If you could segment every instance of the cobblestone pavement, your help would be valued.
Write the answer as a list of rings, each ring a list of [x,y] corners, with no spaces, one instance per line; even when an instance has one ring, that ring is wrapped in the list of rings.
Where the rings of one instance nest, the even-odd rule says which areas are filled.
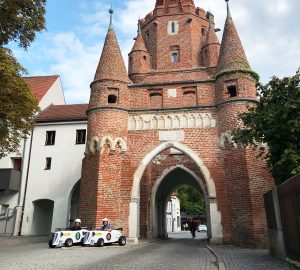
[[[104,269],[115,270],[175,270],[179,269],[218,270],[216,257],[206,248],[205,240],[199,238],[205,238],[204,234],[197,234],[197,239],[191,239],[190,232],[184,232],[179,234],[170,234],[170,239],[166,240],[149,243],[145,241],[138,245],[126,245],[124,248],[117,245],[104,246],[103,248],[93,247],[84,247],[60,248],[50,249],[44,239],[46,238],[8,238],[0,237],[0,270],[57,270],[61,269],[84,270]],[[244,249],[228,246],[211,246],[215,251],[227,270],[286,270],[296,269],[289,265],[268,255],[266,250],[260,250]]]
[[[267,250],[257,250],[241,248],[230,246],[211,246],[221,262],[224,264],[226,270],[292,270],[299,269],[283,261],[275,258],[269,255]]]

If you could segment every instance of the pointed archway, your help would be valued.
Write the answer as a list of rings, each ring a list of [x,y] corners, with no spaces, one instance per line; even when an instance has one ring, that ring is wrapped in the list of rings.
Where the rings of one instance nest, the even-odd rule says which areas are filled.
[[[217,207],[216,192],[215,185],[206,166],[204,164],[202,159],[190,148],[185,145],[178,142],[165,142],[158,146],[146,155],[135,172],[133,182],[129,213],[129,240],[133,242],[137,243],[140,235],[140,186],[143,175],[147,167],[156,156],[167,149],[175,149],[187,156],[195,163],[201,175],[201,179],[195,177],[195,181],[199,183],[198,187],[201,187],[201,183],[205,188],[207,204],[210,233],[210,240],[214,242],[223,242],[223,237],[221,221],[221,215]],[[166,174],[160,177],[160,182],[171,171],[175,168],[167,168],[168,172],[163,172]],[[154,237],[158,235],[155,231],[155,227],[154,225],[152,236]],[[154,211],[155,206],[153,206],[153,199],[152,201],[152,211]],[[157,190],[151,191],[156,194]],[[159,185],[159,178],[157,181],[157,185]],[[152,192],[152,199],[154,197]],[[151,215],[150,211],[148,215]]]

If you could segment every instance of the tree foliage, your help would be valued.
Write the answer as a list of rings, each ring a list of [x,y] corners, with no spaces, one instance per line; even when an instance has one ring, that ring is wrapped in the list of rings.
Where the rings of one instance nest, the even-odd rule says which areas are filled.
[[[181,187],[177,189],[177,195],[180,200],[181,207],[181,211],[185,212],[189,215],[193,215],[198,216],[204,211],[205,207],[205,205],[203,197],[196,189],[190,186],[181,186]]]
[[[35,33],[44,29],[45,29],[45,19],[44,17],[46,0],[0,0],[0,47],[7,45],[11,41],[16,41],[22,48],[27,48],[30,44],[35,38]]]
[[[10,42],[14,41],[21,47],[26,49],[35,38],[35,33],[45,29],[45,8],[46,0],[0,0],[0,158],[11,152],[17,152],[20,144],[20,140],[30,133],[33,126],[33,119],[38,110],[38,103],[36,99],[33,95],[28,85],[21,75],[27,72],[18,62],[9,49],[4,47]]]
[[[32,127],[34,114],[38,111],[38,103],[36,99],[32,94],[28,85],[21,76],[21,73],[24,72],[24,68],[19,64],[8,49],[0,48],[0,158],[9,152],[16,152],[18,149],[20,139],[29,134]]]
[[[296,174],[300,173],[300,142],[299,138],[300,130],[300,70],[298,70],[294,76],[281,79],[273,77],[269,83],[265,85],[258,84],[257,89],[260,97],[260,101],[256,107],[250,108],[248,112],[242,113],[239,117],[242,121],[244,126],[233,131],[234,140],[245,145],[251,144],[260,149],[260,155],[264,157],[277,184],[280,184]],[[260,146],[266,143],[268,147],[267,151]]]

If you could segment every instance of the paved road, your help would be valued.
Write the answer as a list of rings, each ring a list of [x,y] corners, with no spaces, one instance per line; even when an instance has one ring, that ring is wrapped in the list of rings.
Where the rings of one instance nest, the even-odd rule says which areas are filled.
[[[0,270],[57,270],[61,269],[68,270],[92,270],[96,269],[123,270],[175,270],[180,269],[217,270],[216,263],[216,259],[211,252],[206,249],[205,242],[203,234],[198,234],[196,239],[191,239],[191,235],[187,232],[182,234],[171,234],[172,239],[147,243],[136,246],[126,245],[124,248],[117,245],[106,246],[102,248],[94,247],[82,247],[62,248],[52,249],[48,248],[47,243],[24,243],[12,245],[0,245]],[[288,265],[267,255],[267,251],[256,251],[252,250],[218,246],[214,248],[227,267],[226,270],[240,270],[245,269],[258,270],[283,270],[295,269]]]

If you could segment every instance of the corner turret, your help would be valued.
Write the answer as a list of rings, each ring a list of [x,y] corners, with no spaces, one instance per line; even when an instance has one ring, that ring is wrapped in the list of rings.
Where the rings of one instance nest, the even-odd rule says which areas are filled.
[[[255,85],[259,77],[251,68],[248,61],[243,47],[238,33],[232,18],[229,6],[229,0],[225,0],[227,3],[227,15],[224,30],[217,67],[217,72],[216,76],[217,82],[217,92],[216,94],[217,102],[233,98],[243,98],[256,99],[256,89]]]
[[[209,22],[209,28],[206,36],[206,40],[202,48],[203,56],[203,62],[204,66],[208,67],[212,67],[216,66],[218,61],[220,49],[220,43],[217,36],[215,31],[214,26],[212,23],[212,17],[213,15],[209,12],[208,11],[207,15]]]
[[[138,34],[134,45],[130,53],[129,54],[129,63],[128,67],[129,73],[128,71],[129,77],[130,79],[135,82],[135,75],[140,76],[138,75],[145,74],[150,71],[150,55],[146,47],[143,36],[142,37],[140,22],[138,24]]]

